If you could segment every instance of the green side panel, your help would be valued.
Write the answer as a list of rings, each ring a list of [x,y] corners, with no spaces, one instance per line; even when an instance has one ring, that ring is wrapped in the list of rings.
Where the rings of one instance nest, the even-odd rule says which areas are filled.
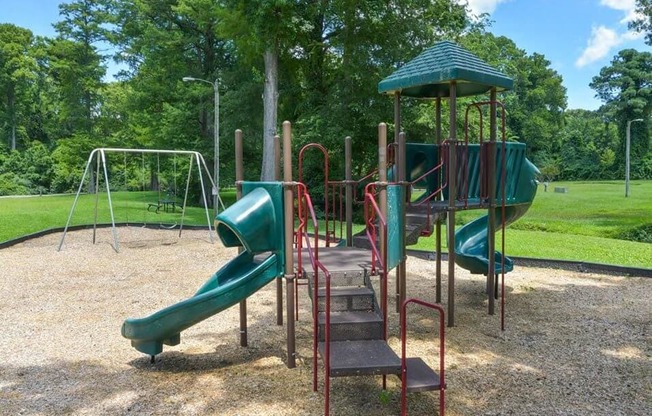
[[[245,250],[254,253],[260,253],[268,251],[282,252],[284,248],[283,195],[283,190],[281,182],[246,182],[242,185],[243,197],[231,206],[217,215],[216,220],[216,231],[223,244],[227,247],[244,246]]]
[[[456,96],[461,97],[482,94],[495,87],[499,91],[513,89],[513,80],[485,62],[472,53],[451,41],[441,41],[425,51],[383,80],[378,85],[378,93],[393,94],[399,92],[404,96],[419,98],[450,97],[450,82],[457,82]]]
[[[151,355],[155,355],[161,352],[163,344],[172,345],[178,344],[180,340],[180,332],[216,314],[248,297],[279,276],[278,258],[275,253],[268,256],[254,256],[245,251],[224,266],[209,279],[194,296],[159,311],[145,318],[133,319],[127,319],[122,325],[122,335],[130,340],[133,347],[142,352]]]
[[[387,254],[388,260],[388,270],[394,269],[405,257],[405,189],[402,185],[387,185],[387,225],[388,231],[387,244],[388,250]]]
[[[495,196],[497,205],[502,203],[502,186],[501,181],[503,152],[506,156],[505,195],[507,205],[527,203],[532,201],[537,190],[536,178],[539,172],[537,168],[526,158],[526,147],[525,143],[511,142],[506,142],[504,151],[500,141],[496,146],[496,191]],[[464,162],[462,148],[458,153],[457,157],[458,163],[458,195],[466,195],[470,201],[480,199],[481,191],[480,150],[480,144],[471,144],[467,146],[466,161]],[[464,188],[460,186],[462,177],[468,177],[468,185]],[[444,199],[448,201],[448,188],[443,188]],[[445,169],[442,175],[447,175]]]

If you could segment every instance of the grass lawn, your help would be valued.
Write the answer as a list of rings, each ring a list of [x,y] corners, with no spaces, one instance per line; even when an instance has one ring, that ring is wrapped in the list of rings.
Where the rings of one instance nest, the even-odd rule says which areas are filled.
[[[66,195],[11,197],[0,198],[0,241],[4,241],[43,230],[65,226],[74,200],[74,194]],[[147,223],[156,224],[169,224],[180,223],[182,215],[181,210],[183,199],[177,199],[178,205],[174,212],[166,212],[161,208],[157,214],[154,208],[148,209],[149,203],[155,203],[158,199],[158,192],[111,192],[115,220],[117,224],[127,222],[137,224]],[[81,195],[72,217],[71,225],[94,224],[96,195],[86,195]],[[204,208],[196,206],[187,206],[184,218],[184,225],[207,225],[207,220]],[[101,193],[97,199],[98,211],[97,224],[111,224],[111,219],[107,195]],[[235,200],[235,190],[224,190],[221,194],[221,198],[227,206]],[[209,208],[209,218],[212,225],[213,217],[213,210]]]
[[[652,268],[652,244],[618,239],[621,234],[644,225],[652,226],[652,181],[631,181],[630,197],[624,198],[624,181],[602,181],[598,182],[556,182],[549,185],[547,193],[541,184],[536,197],[529,211],[516,222],[509,226],[506,235],[506,255],[571,260],[649,268]],[[461,225],[481,215],[486,215],[486,211],[475,210],[457,213],[456,223]],[[420,241],[414,248],[431,250],[434,245],[434,237]],[[554,193],[554,187],[567,187],[568,193]]]
[[[560,259],[652,268],[652,244],[618,239],[621,234],[644,225],[652,226],[652,181],[631,181],[630,198],[624,198],[624,181],[598,182],[558,182],[550,184],[546,193],[541,186],[532,206],[525,216],[509,227],[506,234],[507,255]],[[64,227],[75,195],[62,196],[22,197],[0,198],[0,242],[46,229]],[[180,223],[181,212],[169,213],[147,211],[148,204],[157,201],[157,192],[113,192],[112,197],[116,222],[146,223]],[[83,194],[74,214],[72,224],[93,224],[95,196]],[[184,224],[193,225],[206,225],[206,216],[203,207],[187,207]],[[98,202],[98,223],[111,223],[106,195],[101,195]],[[458,213],[456,222],[461,225],[487,212],[475,210]],[[415,249],[434,250],[434,237],[419,240],[419,245],[410,247]],[[235,190],[223,190],[220,195],[227,206],[235,200]],[[568,193],[554,193],[555,186],[568,188]],[[211,222],[213,217],[209,211]]]

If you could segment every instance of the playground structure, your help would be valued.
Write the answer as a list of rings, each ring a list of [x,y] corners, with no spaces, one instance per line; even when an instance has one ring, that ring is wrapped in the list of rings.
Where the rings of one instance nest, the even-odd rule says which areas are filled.
[[[104,185],[108,202],[114,243],[113,247],[115,251],[119,253],[119,240],[116,228],[116,224],[111,194],[111,185],[107,159],[107,154],[121,154],[123,158],[122,164],[123,172],[123,185],[127,188],[127,172],[128,168],[127,155],[132,154],[140,155],[142,166],[142,188],[145,189],[145,155],[156,155],[156,165],[157,169],[155,179],[157,183],[158,195],[156,202],[149,201],[146,211],[152,211],[158,214],[162,207],[167,213],[168,209],[176,210],[176,195],[177,157],[188,157],[188,169],[183,200],[181,208],[181,217],[179,227],[179,238],[183,229],[185,215],[193,169],[193,165],[195,165],[201,189],[210,241],[213,242],[212,227],[207,202],[207,197],[205,191],[203,171],[212,185],[212,189],[217,189],[209,172],[203,157],[199,152],[190,151],[152,149],[97,148],[95,148],[90,154],[88,159],[58,247],[58,252],[62,249],[68,229],[70,225],[80,196],[87,181],[95,196],[93,232],[93,245],[96,241],[96,231],[98,223],[98,214],[99,196],[101,192],[101,185]],[[173,195],[162,196],[160,184],[160,155],[172,155],[174,159]],[[95,172],[91,171],[95,164]],[[217,198],[220,204],[222,199]]]
[[[351,178],[351,138],[347,138],[345,148],[346,169],[344,182],[328,179],[328,151],[320,144],[309,144],[299,152],[299,182],[292,181],[291,129],[289,121],[283,124],[283,180],[277,167],[277,182],[242,182],[242,132],[236,131],[236,178],[240,200],[216,216],[216,232],[226,247],[241,246],[241,254],[218,270],[192,297],[144,318],[125,320],[121,331],[136,349],[153,357],[161,352],[164,345],[177,345],[183,330],[239,302],[241,345],[246,345],[246,298],[273,280],[277,281],[277,324],[282,324],[282,278],[286,283],[287,367],[295,367],[295,321],[298,317],[299,284],[307,284],[312,302],[313,338],[313,391],[318,389],[319,355],[323,359],[325,414],[330,414],[330,377],[381,374],[384,388],[386,375],[398,375],[402,381],[401,412],[406,413],[407,392],[439,391],[441,415],[445,410],[444,309],[439,305],[407,297],[406,246],[424,235],[436,234],[436,303],[441,303],[441,225],[447,220],[448,260],[448,326],[454,326],[455,300],[455,264],[486,276],[489,313],[494,314],[494,300],[498,298],[498,276],[502,275],[501,306],[501,326],[504,330],[504,274],[514,267],[504,255],[504,228],[526,212],[536,192],[536,169],[525,157],[525,145],[505,142],[505,111],[496,99],[496,92],[511,88],[512,81],[452,42],[440,42],[379,84],[379,92],[395,95],[394,144],[387,145],[387,126],[382,122],[378,129],[378,170],[359,181]],[[437,311],[438,366],[434,371],[421,357],[406,358],[406,313],[410,303]],[[401,127],[400,106],[401,96],[435,99],[436,144],[406,144]],[[457,138],[456,97],[490,92],[490,100],[469,107],[477,109],[483,126],[483,107],[489,107],[489,140],[484,140],[481,126],[479,144],[469,143],[467,110],[464,141]],[[309,191],[302,182],[304,152],[314,147],[324,155],[325,229],[320,230]],[[391,269],[396,269],[396,307],[401,323],[401,357],[388,344],[388,280]],[[355,191],[365,181],[364,203],[365,229],[361,235],[352,235],[352,213]],[[487,215],[455,230],[456,210],[487,209]],[[448,139],[441,140],[441,98],[449,98],[451,113]],[[502,252],[496,251],[494,235],[502,228]],[[335,222],[346,223],[346,236],[336,236]],[[498,107],[501,111],[502,131],[500,142],[497,136]],[[412,198],[411,190],[420,187],[422,195]],[[280,156],[279,140],[275,149]]]

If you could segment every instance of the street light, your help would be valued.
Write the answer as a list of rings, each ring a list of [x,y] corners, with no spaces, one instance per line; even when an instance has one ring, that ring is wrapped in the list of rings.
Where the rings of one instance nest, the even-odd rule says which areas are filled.
[[[213,87],[214,91],[214,169],[215,186],[214,195],[214,203],[215,215],[219,214],[219,207],[218,202],[222,202],[219,193],[219,128],[219,99],[218,78],[213,82],[202,79],[191,77],[184,77],[181,79],[185,82],[197,81],[209,84]]]
[[[641,122],[645,120],[638,118],[640,119],[635,119],[627,121],[626,132],[626,152],[625,159],[626,157],[625,176],[625,197],[629,197],[630,181],[630,133],[631,123],[636,122]]]

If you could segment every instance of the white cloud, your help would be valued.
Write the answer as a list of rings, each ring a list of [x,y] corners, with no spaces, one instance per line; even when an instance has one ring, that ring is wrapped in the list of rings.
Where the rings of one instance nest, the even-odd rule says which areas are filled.
[[[639,39],[645,35],[641,32],[637,32],[629,30],[619,34],[616,30],[601,25],[597,27],[593,27],[591,35],[587,43],[587,46],[575,63],[576,67],[580,68],[592,63],[598,61],[606,56],[615,48],[623,43]],[[623,12],[624,16],[619,23],[625,25],[640,16],[635,12],[636,6],[636,0],[600,0],[600,5],[619,11]]]
[[[498,4],[503,3],[510,0],[457,0],[458,3],[462,4],[467,3],[469,8],[473,14],[478,15],[483,13],[487,13],[491,14],[497,8]]]
[[[599,60],[606,56],[611,50],[620,44],[623,40],[622,36],[618,35],[615,31],[604,26],[599,26],[597,27],[593,27],[591,35],[586,48],[580,57],[576,60],[575,65],[580,68]]]
[[[610,8],[616,10],[624,12],[624,18],[619,23],[627,23],[634,20],[638,17],[637,13],[635,12],[636,4],[635,0],[601,0],[600,3],[602,5]]]

